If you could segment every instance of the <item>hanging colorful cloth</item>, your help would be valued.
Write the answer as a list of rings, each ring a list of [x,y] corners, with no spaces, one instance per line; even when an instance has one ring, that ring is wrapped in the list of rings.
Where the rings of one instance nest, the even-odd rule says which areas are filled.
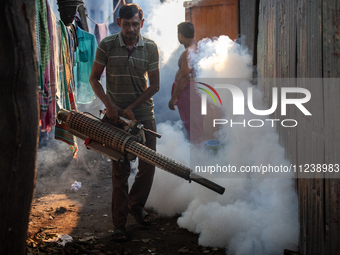
[[[80,16],[79,12],[77,10],[74,16],[74,19],[76,23],[76,26],[79,27],[84,30],[84,27],[82,19]]]
[[[61,32],[62,44],[62,57],[64,69],[64,78],[61,84],[61,88],[60,95],[63,97],[61,101],[63,104],[63,108],[67,110],[76,110],[76,104],[74,98],[74,80],[70,56],[68,40],[68,34],[65,27],[64,22],[60,21]],[[73,153],[73,157],[77,157],[78,148],[76,140],[76,137],[69,133],[66,128],[65,124],[56,123],[55,134],[55,139],[63,141],[70,145],[70,148]]]
[[[72,70],[73,73],[75,62],[75,52],[78,46],[78,41],[75,26],[71,23],[66,26],[66,30],[68,37],[68,43],[69,49],[70,59]]]
[[[76,110],[76,105],[74,99],[74,79],[72,69],[73,67],[71,63],[71,57],[69,49],[68,36],[65,25],[62,21],[60,21],[61,27],[62,42],[62,46],[63,54],[62,54],[65,73],[65,83],[67,88],[68,96],[69,97],[65,96],[66,100],[68,99],[67,105],[69,104],[71,108],[67,110]]]
[[[36,0],[36,44],[38,61],[39,77],[39,91],[43,91],[44,89],[43,80],[43,76],[45,69],[48,64],[50,56],[50,43],[48,27],[47,20],[47,15],[46,0]]]
[[[77,31],[77,36],[79,45],[76,51],[75,57],[75,61],[76,65],[74,69],[75,80],[76,88],[76,102],[82,104],[87,104],[91,103],[94,99],[94,93],[89,80],[97,48],[96,40],[94,35],[82,30],[78,26]]]
[[[40,112],[40,125],[41,123],[41,119],[45,120],[47,114],[47,110],[51,101],[50,93],[49,76],[49,72],[50,68],[49,64],[50,56],[50,38],[48,26],[46,0],[36,0],[36,47],[37,51],[38,73],[38,88],[39,92]],[[46,126],[44,121],[42,131],[46,131]]]
[[[52,15],[53,13],[50,8],[49,4],[47,0],[45,0],[46,6],[46,17],[48,29],[49,36],[47,39],[50,45],[49,54],[50,57],[47,65],[45,68],[43,76],[43,90],[39,92],[40,110],[40,121],[41,131],[47,131],[47,138],[49,132],[52,128],[53,123],[54,125],[53,117],[52,86],[55,87],[55,74],[54,57],[53,32]]]
[[[56,120],[56,101],[57,89],[59,81],[59,77],[60,55],[60,50],[57,25],[56,20],[57,20],[53,12],[51,10],[52,31],[51,49],[50,72],[50,84],[51,88],[52,108],[52,120],[51,124],[55,126]],[[58,24],[59,26],[59,21]]]

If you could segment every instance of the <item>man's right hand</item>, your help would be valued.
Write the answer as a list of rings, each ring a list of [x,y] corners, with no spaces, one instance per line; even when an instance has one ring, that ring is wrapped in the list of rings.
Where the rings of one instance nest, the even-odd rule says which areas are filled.
[[[123,115],[121,109],[114,104],[115,103],[110,102],[107,106],[106,104],[106,116],[110,119],[114,121],[115,125],[118,125],[119,123],[119,116]]]
[[[177,98],[173,97],[172,97],[169,102],[168,105],[171,110],[175,110],[175,106],[177,103]]]

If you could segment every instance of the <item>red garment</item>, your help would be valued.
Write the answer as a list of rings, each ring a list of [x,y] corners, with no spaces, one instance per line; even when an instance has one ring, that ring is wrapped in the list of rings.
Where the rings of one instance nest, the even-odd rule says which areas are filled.
[[[200,106],[201,102],[201,98],[195,87],[197,83],[188,81],[185,87],[179,96],[176,104],[178,108],[179,112],[181,118],[188,135],[189,140],[195,143],[199,143],[203,142],[203,117],[201,114]],[[177,83],[175,80],[172,86],[171,96],[176,88]]]

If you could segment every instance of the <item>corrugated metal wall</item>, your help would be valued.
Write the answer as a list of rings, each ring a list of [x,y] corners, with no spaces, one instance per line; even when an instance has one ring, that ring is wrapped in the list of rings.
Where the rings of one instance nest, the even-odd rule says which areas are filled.
[[[286,156],[295,164],[299,165],[315,163],[340,164],[340,85],[337,79],[320,79],[323,78],[340,78],[340,0],[323,0],[261,0],[259,7],[259,30],[257,47],[258,51],[257,65],[259,76],[263,81],[261,85],[265,95],[264,100],[271,106],[271,87],[302,87],[311,91],[312,99],[305,105],[313,116],[305,116],[300,111],[293,108],[288,108],[288,114],[284,119],[296,119],[299,123],[297,128],[291,129],[279,127],[280,141],[286,150]],[[324,179],[321,174],[318,179],[297,179],[297,186],[299,198],[300,220],[300,251],[304,254],[340,254],[340,181],[336,179]],[[282,119],[279,111],[273,118]],[[312,80],[288,78],[316,78]],[[281,78],[274,81],[268,78]]]

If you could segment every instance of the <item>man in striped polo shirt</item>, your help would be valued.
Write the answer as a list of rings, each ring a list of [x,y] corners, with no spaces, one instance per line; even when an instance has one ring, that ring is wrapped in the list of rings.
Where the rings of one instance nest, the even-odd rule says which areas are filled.
[[[142,36],[140,32],[144,22],[142,9],[137,4],[127,4],[122,6],[119,12],[118,25],[121,29],[120,33],[109,36],[103,39],[98,46],[95,61],[92,68],[90,82],[95,93],[106,106],[106,115],[118,125],[118,116],[122,116],[135,121],[139,121],[143,124],[145,128],[156,131],[156,125],[154,115],[152,96],[159,90],[160,83],[159,64],[159,55],[157,46],[153,41]],[[115,228],[113,235],[114,240],[119,241],[126,241],[128,236],[125,229],[128,212],[142,225],[151,225],[151,218],[143,208],[147,199],[152,185],[155,167],[148,164],[140,159],[137,175],[129,193],[128,190],[128,180],[130,173],[130,163],[126,161],[123,163],[113,162],[112,173],[113,194],[112,195],[112,217]],[[146,146],[156,151],[156,138],[146,133]],[[105,66],[107,76],[106,95],[100,82],[100,78]],[[149,87],[147,81],[147,75],[149,79]]]

